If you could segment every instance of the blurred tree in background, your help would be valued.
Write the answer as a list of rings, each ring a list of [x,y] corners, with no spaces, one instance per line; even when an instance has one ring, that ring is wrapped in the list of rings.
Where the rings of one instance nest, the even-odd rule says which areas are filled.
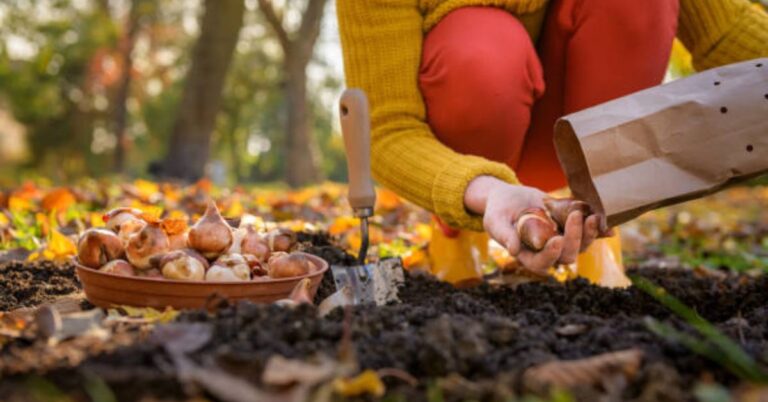
[[[161,174],[168,177],[191,181],[197,180],[205,175],[205,166],[209,159],[211,139],[226,77],[243,22],[244,8],[243,0],[206,0],[202,19],[200,36],[193,49],[191,65],[185,79],[182,99],[176,111],[176,118],[167,154],[161,169]]]
[[[203,133],[209,156],[175,158],[198,164],[180,168],[173,176],[192,180],[205,172],[219,182],[285,180],[295,165],[287,163],[289,150],[297,148],[288,133],[304,132],[313,168],[321,168],[319,173],[300,183],[314,181],[324,177],[343,181],[346,177],[342,141],[331,125],[334,101],[342,78],[313,50],[325,6],[314,10],[315,0],[276,0],[273,10],[284,19],[284,28],[298,47],[304,48],[301,59],[304,75],[294,80],[280,35],[268,21],[256,0],[207,1],[199,0],[22,0],[0,3],[0,117],[7,113],[26,129],[27,156],[23,164],[10,164],[0,158],[0,174],[7,180],[18,180],[31,174],[51,177],[62,182],[86,175],[96,177],[119,172],[135,177],[164,171],[163,156],[173,154],[189,141],[190,132]],[[222,18],[228,22],[213,29],[209,36],[222,37],[224,27],[229,33],[232,60],[218,81],[209,73],[200,74],[194,67],[199,38],[205,38],[206,2],[223,8],[226,3],[239,5],[239,10]],[[189,87],[204,85],[196,100],[210,105],[213,110],[201,121],[200,105],[190,101]],[[311,12],[314,16],[312,25],[300,34],[302,16]],[[304,104],[288,96],[295,93],[304,88]],[[215,102],[214,87],[219,87],[220,100]],[[233,15],[242,14],[242,28]],[[317,159],[317,150],[318,146],[324,160]],[[211,62],[222,62],[220,53]],[[0,137],[5,123],[0,118]]]

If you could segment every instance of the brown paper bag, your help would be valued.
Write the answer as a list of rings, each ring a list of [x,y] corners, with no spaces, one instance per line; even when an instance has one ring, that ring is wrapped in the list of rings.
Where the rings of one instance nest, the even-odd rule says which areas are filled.
[[[574,196],[590,203],[595,209],[604,213],[610,226],[625,222],[649,210],[696,198],[719,191],[726,186],[768,172],[768,57],[720,67],[639,92],[563,117],[556,123],[554,141],[559,158]]]

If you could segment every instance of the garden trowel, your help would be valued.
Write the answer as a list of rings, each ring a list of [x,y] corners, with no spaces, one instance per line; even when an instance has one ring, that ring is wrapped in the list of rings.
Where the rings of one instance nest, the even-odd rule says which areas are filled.
[[[351,304],[372,303],[380,305],[397,300],[397,285],[403,281],[403,274],[401,266],[397,260],[388,260],[373,264],[365,264],[369,242],[368,219],[373,215],[376,197],[371,175],[370,158],[370,123],[368,102],[365,93],[358,89],[348,89],[342,95],[340,101],[340,118],[347,159],[349,182],[348,199],[356,217],[360,219],[360,228],[361,242],[356,266],[335,265],[331,267],[338,294],[345,295]]]

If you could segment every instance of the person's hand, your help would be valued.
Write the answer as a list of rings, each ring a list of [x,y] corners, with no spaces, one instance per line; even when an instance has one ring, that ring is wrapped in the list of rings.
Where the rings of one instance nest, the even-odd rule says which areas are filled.
[[[578,254],[584,250],[599,236],[611,235],[609,230],[600,230],[601,218],[596,215],[591,215],[585,221],[582,212],[574,211],[568,216],[564,233],[550,239],[539,253],[529,249],[522,244],[514,224],[520,213],[525,209],[535,207],[544,209],[545,193],[537,189],[520,185],[512,185],[490,176],[480,176],[471,181],[465,192],[464,202],[469,211],[482,215],[484,227],[490,236],[508,250],[527,269],[538,274],[546,274],[547,269],[557,264],[569,264],[575,262]]]

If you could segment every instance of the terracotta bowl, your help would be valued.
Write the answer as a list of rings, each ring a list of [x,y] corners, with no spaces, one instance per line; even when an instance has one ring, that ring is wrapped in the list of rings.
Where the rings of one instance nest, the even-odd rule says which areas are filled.
[[[269,303],[287,297],[298,282],[307,277],[311,280],[310,295],[314,297],[328,265],[326,261],[314,255],[302,253],[314,263],[314,268],[309,274],[297,277],[276,279],[260,282],[194,282],[138,277],[128,277],[102,272],[76,263],[76,271],[87,299],[94,305],[105,308],[123,305],[163,309],[168,306],[178,309],[189,308],[207,308],[213,299],[227,299],[231,301],[248,300],[255,302]]]

